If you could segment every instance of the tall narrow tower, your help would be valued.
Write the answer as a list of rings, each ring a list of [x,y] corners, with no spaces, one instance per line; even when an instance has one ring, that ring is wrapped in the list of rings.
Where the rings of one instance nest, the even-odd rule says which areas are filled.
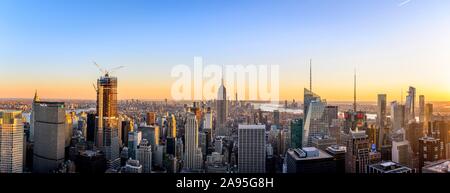
[[[357,94],[356,89],[357,84],[356,81],[357,80],[356,77],[356,68],[354,71],[354,99],[353,108],[355,109],[353,109],[355,113],[357,110],[356,95]]]
[[[312,59],[310,59],[310,90],[312,93]]]
[[[218,90],[218,96],[216,102],[217,107],[216,109],[217,113],[216,126],[216,133],[215,131],[216,136],[224,136],[228,135],[228,131],[226,127],[227,111],[227,102],[226,89],[224,85],[223,70],[222,72],[222,77],[221,84]]]

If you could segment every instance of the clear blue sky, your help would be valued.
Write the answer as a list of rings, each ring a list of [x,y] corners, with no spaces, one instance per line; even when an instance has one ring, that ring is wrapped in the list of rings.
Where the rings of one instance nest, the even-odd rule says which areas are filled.
[[[91,85],[99,75],[90,61],[94,60],[107,67],[123,65],[127,67],[116,73],[122,84],[121,98],[160,98],[169,94],[170,84],[174,81],[170,76],[171,67],[180,64],[193,64],[193,56],[202,56],[206,64],[277,64],[281,66],[282,98],[301,98],[303,87],[308,85],[307,63],[310,57],[314,62],[314,77],[316,92],[331,100],[351,100],[351,91],[353,67],[357,66],[360,82],[362,100],[375,100],[377,93],[383,92],[391,95],[393,100],[400,95],[400,89],[412,85],[435,100],[446,100],[449,96],[450,79],[448,75],[450,62],[450,0],[413,0],[402,6],[398,6],[405,0],[275,0],[271,1],[257,0],[177,0],[152,1],[145,0],[0,0],[0,85],[5,92],[0,93],[0,97],[31,97],[35,87],[49,97],[72,98],[95,98]],[[65,89],[66,84],[73,89]]]

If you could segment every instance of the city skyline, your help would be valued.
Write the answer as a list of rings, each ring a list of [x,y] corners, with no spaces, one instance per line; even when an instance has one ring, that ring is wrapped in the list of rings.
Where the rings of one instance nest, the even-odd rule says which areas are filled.
[[[309,59],[313,59],[313,91],[330,101],[351,101],[353,97],[353,71],[356,67],[358,78],[358,101],[376,101],[378,93],[387,94],[387,101],[401,101],[409,86],[416,86],[418,95],[426,95],[428,101],[449,101],[450,95],[449,61],[450,39],[447,35],[450,31],[450,2],[433,0],[408,2],[392,0],[362,2],[351,0],[345,2],[325,1],[286,1],[282,2],[266,1],[256,3],[249,1],[235,3],[231,1],[192,1],[188,2],[134,1],[130,2],[110,1],[91,1],[61,2],[49,0],[43,1],[6,1],[0,2],[0,66],[4,69],[0,73],[1,98],[32,98],[36,88],[43,98],[64,99],[95,99],[96,93],[91,86],[100,74],[90,61],[94,60],[105,67],[126,66],[113,75],[119,77],[118,99],[149,99],[158,100],[171,99],[170,88],[176,78],[170,76],[170,69],[179,64],[186,64],[192,68],[194,56],[202,56],[205,64],[230,65],[280,65],[280,100],[301,101],[304,87],[309,88]]]

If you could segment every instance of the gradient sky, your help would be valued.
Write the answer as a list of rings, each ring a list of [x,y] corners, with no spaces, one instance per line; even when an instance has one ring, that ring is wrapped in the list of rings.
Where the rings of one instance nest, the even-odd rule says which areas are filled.
[[[31,98],[36,88],[43,98],[95,99],[95,92],[92,85],[101,73],[92,65],[92,59],[107,68],[123,65],[127,67],[115,73],[119,80],[119,98],[161,99],[170,97],[170,88],[175,79],[170,77],[171,68],[178,64],[193,65],[193,56],[202,56],[205,64],[231,65],[244,64],[279,64],[281,73],[281,98],[301,100],[304,88],[308,86],[308,59],[313,58],[314,91],[330,101],[352,100],[353,68],[357,68],[359,84],[358,89],[359,100],[375,101],[377,93],[388,93],[388,100],[400,100],[401,90],[406,91],[409,85],[416,86],[418,94],[425,94],[428,100],[450,102],[450,0],[413,0],[403,5],[404,0],[275,0],[271,1],[257,0],[199,0],[179,1],[169,0],[160,1],[128,0],[0,0],[0,98]]]

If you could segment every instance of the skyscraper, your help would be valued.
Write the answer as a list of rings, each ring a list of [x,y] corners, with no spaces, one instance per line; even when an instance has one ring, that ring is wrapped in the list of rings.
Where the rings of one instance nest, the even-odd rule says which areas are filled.
[[[405,109],[405,119],[407,122],[411,121],[415,121],[415,105],[416,93],[416,89],[413,87],[409,87],[408,94],[406,98]]]
[[[97,134],[96,143],[97,147],[104,147],[104,128],[117,128],[118,125],[117,120],[117,77],[110,77],[108,73],[103,76],[97,80],[97,108],[96,106],[97,114]]]
[[[431,124],[429,123],[433,122],[433,104],[427,103],[429,104],[426,104],[425,108],[424,125],[423,130],[424,128],[424,133],[427,133],[430,128]],[[431,135],[430,133],[429,135]]]
[[[143,139],[138,147],[136,151],[136,160],[137,160],[142,164],[143,168],[143,173],[151,173],[152,167],[152,148],[151,146],[146,139]]]
[[[218,90],[218,96],[216,102],[216,107],[217,105],[216,111],[217,115],[216,124],[216,130],[215,135],[218,136],[227,136],[229,133],[227,127],[226,129],[227,113],[227,102],[226,87],[225,89],[223,78],[220,86]]]
[[[147,112],[147,114],[146,121],[147,125],[154,125],[156,122],[156,112]]]
[[[202,159],[201,148],[199,148],[199,132],[198,123],[196,117],[194,113],[188,113],[186,122],[185,131],[185,151],[184,168],[190,170],[196,170],[201,168],[202,166]]]
[[[273,113],[273,117],[274,123],[273,123],[278,129],[280,126],[280,111],[278,110],[274,110]]]
[[[295,119],[291,121],[291,142],[291,148],[302,148],[303,128],[303,119]]]
[[[23,161],[24,133],[24,129],[22,121],[22,111],[0,111],[0,173],[23,173]]]
[[[303,110],[304,115],[304,119],[305,121],[309,110],[310,103],[313,101],[321,100],[320,96],[305,88],[304,89],[304,112]]]
[[[383,129],[385,126],[386,128],[386,114],[387,98],[386,94],[380,94],[378,95],[377,110],[377,127]]]
[[[34,137],[35,139],[34,144],[33,171],[39,173],[47,173],[55,170],[64,161],[65,149],[65,132],[66,126],[65,122],[66,118],[65,112],[66,108],[64,102],[48,102],[38,101],[35,106],[35,116],[34,120],[35,132]]]
[[[422,171],[422,169],[425,165],[425,162],[434,162],[441,159],[440,152],[441,154],[441,146],[440,139],[432,138],[434,137],[426,136],[428,137],[423,137],[419,139],[419,170]]]
[[[422,123],[424,122],[425,110],[425,97],[424,95],[420,95],[419,98],[419,122]]]
[[[346,165],[346,172],[349,173],[366,173],[367,167],[369,163],[369,142],[368,137],[365,131],[361,131],[355,130],[357,131],[350,131],[350,138],[347,142]]]
[[[177,136],[177,125],[176,118],[174,114],[170,114],[167,119],[168,123],[168,133],[167,137],[176,138]]]
[[[108,164],[108,167],[112,168],[116,168],[120,166],[119,139],[118,122],[119,122],[117,110],[117,77],[111,77],[107,72],[104,76],[100,77],[97,81],[97,132],[96,143],[97,147],[101,149],[105,152],[105,156]]]
[[[136,157],[136,151],[138,146],[141,142],[142,138],[142,132],[140,131],[130,131],[128,134],[128,149],[129,157],[135,159]]]
[[[30,116],[30,126],[29,141],[32,142],[34,141],[35,123],[35,107],[40,100],[36,89],[32,104],[32,110]]]
[[[238,125],[238,169],[239,173],[265,173],[265,169],[266,165],[265,161],[266,159],[266,148],[265,125]]]
[[[326,101],[317,100],[315,101],[311,101],[311,102],[308,108],[308,113],[306,117],[304,128],[303,136],[302,138],[303,140],[302,145],[304,146],[311,147],[312,145],[312,138],[316,136],[319,136],[328,135],[328,125],[325,119],[324,112],[326,104]]]
[[[391,103],[391,116],[392,128],[392,132],[394,132],[402,128],[403,128],[404,124],[405,116],[404,118],[405,113],[405,109],[403,105],[398,104],[398,103],[399,102],[395,101]]]

